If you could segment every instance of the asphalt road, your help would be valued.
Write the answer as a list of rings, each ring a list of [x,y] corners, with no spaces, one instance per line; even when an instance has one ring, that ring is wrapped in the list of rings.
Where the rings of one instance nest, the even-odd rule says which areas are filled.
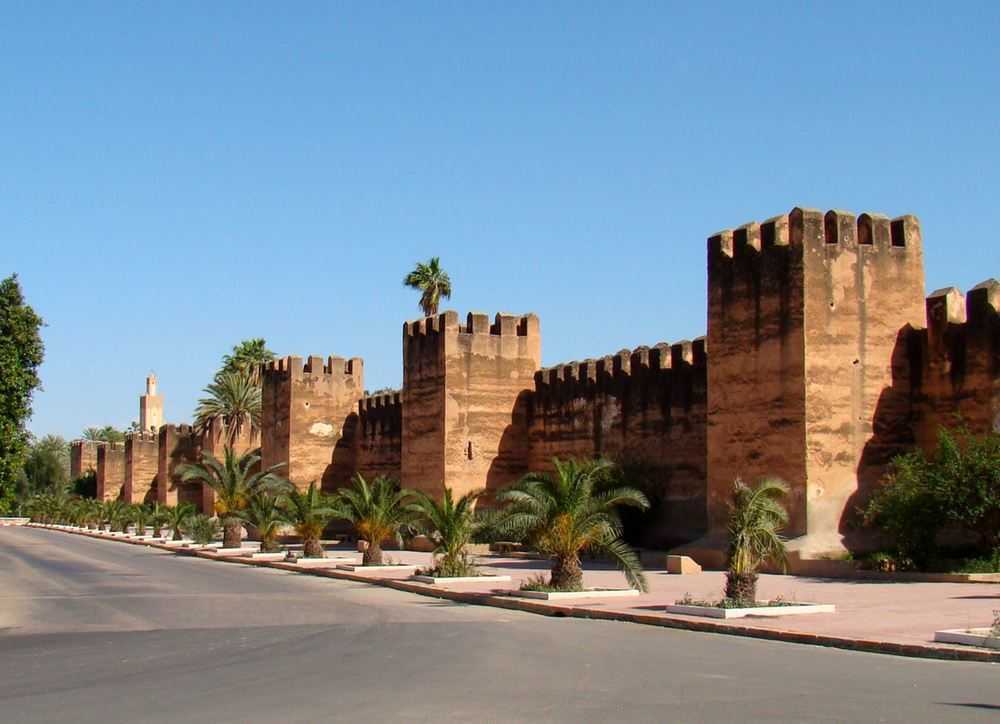
[[[986,664],[917,660],[618,623],[553,618],[447,602],[359,584],[176,556],[165,552],[38,529],[4,528],[0,530],[0,722],[135,722],[500,721],[645,721],[656,722],[809,721],[997,721],[1000,717],[1000,668]]]

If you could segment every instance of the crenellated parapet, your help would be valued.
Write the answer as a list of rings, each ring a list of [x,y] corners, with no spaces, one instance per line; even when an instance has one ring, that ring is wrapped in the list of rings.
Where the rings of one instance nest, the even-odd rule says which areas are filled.
[[[401,475],[402,417],[402,395],[399,391],[363,397],[359,402],[358,407],[359,427],[357,461],[358,472],[367,478],[383,475],[399,480]]]
[[[596,394],[620,394],[623,384],[630,383],[638,394],[636,402],[643,405],[657,402],[683,407],[689,405],[697,395],[695,387],[699,387],[703,396],[706,364],[706,339],[702,337],[691,341],[685,340],[673,344],[659,343],[651,347],[643,346],[630,350],[624,349],[613,355],[561,364],[540,370],[535,375],[534,404],[556,404],[575,397],[590,397]],[[657,382],[665,378],[670,384],[664,387]]]
[[[363,397],[358,404],[358,409],[361,433],[365,437],[390,434],[399,435],[401,430],[402,422],[402,397],[401,392],[393,392]]]
[[[347,483],[355,468],[355,451],[354,436],[358,420],[357,405],[364,392],[364,367],[362,358],[288,356],[268,363],[262,370],[261,463],[265,468],[274,465],[282,465],[282,474],[302,490],[314,481],[328,491]]]
[[[926,327],[913,332],[910,360],[918,443],[927,450],[934,447],[938,428],[963,424],[976,433],[1000,429],[1000,281],[989,279],[975,286],[965,296],[954,286],[933,291],[926,299]]]
[[[446,485],[459,493],[480,487],[492,490],[520,476],[527,467],[526,399],[541,361],[541,336],[539,318],[533,314],[494,314],[470,313],[463,318],[452,310],[434,316],[405,323],[403,327],[402,454],[401,471],[404,485],[436,494]]]

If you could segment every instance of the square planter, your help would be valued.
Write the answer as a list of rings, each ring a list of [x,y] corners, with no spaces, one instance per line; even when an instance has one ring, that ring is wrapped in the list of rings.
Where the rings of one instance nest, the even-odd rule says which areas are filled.
[[[582,591],[556,591],[552,592],[542,591],[524,591],[520,590],[511,592],[511,595],[540,600],[569,600],[603,598],[633,597],[641,594],[637,589],[590,589]]]
[[[792,603],[788,605],[739,608],[725,608],[684,604],[666,605],[666,612],[671,613],[712,618],[721,619],[732,619],[750,616],[759,617],[775,617],[822,613],[834,613],[836,607],[832,604]]]
[[[354,572],[365,571],[394,571],[405,572],[410,570],[414,570],[418,567],[417,565],[399,564],[373,565],[365,566],[361,564],[341,564],[336,567],[342,570]]]
[[[183,540],[166,540],[163,544],[167,546],[176,548],[185,547],[191,544],[191,541],[182,539]]]
[[[454,583],[504,582],[512,581],[510,575],[486,575],[462,577],[439,577],[424,575],[413,575],[412,580],[423,583],[438,585]]]
[[[207,544],[199,544],[187,541],[183,547],[191,549],[203,550],[216,549],[221,549],[223,544],[220,542],[211,543]]]
[[[221,548],[213,549],[211,552],[221,557],[234,556],[247,556],[251,555],[260,549],[257,547],[242,547],[238,548]]]
[[[1000,637],[991,636],[991,629],[987,627],[982,628],[941,630],[934,633],[934,641],[940,643],[960,644],[1000,650]]]
[[[250,556],[253,560],[260,561],[284,561],[286,558],[286,552],[261,552],[257,551],[250,554]]]

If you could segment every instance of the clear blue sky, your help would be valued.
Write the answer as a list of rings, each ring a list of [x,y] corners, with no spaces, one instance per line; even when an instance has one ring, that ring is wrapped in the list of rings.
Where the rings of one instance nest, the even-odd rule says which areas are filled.
[[[996,202],[1000,194],[1000,3],[757,3],[734,6],[694,3],[88,3],[0,3],[0,275],[19,272],[28,299],[45,318],[46,359],[31,429],[73,437],[86,425],[126,425],[137,416],[137,398],[150,369],[159,375],[168,421],[185,422],[223,354],[242,337],[263,336],[279,354],[363,356],[369,389],[401,383],[401,322],[419,316],[415,294],[400,285],[415,261],[439,254],[455,285],[451,309],[538,312],[546,365],[705,333],[705,237],[717,230],[786,211],[795,205],[919,215],[924,227],[928,287],[969,286],[1000,273]]]

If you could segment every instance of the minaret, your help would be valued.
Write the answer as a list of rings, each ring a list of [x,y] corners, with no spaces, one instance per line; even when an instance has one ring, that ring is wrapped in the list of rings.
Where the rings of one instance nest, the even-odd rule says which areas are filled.
[[[145,432],[156,431],[163,425],[163,398],[157,394],[157,382],[155,374],[151,373],[146,379],[146,394],[140,397],[139,426],[141,431]]]

